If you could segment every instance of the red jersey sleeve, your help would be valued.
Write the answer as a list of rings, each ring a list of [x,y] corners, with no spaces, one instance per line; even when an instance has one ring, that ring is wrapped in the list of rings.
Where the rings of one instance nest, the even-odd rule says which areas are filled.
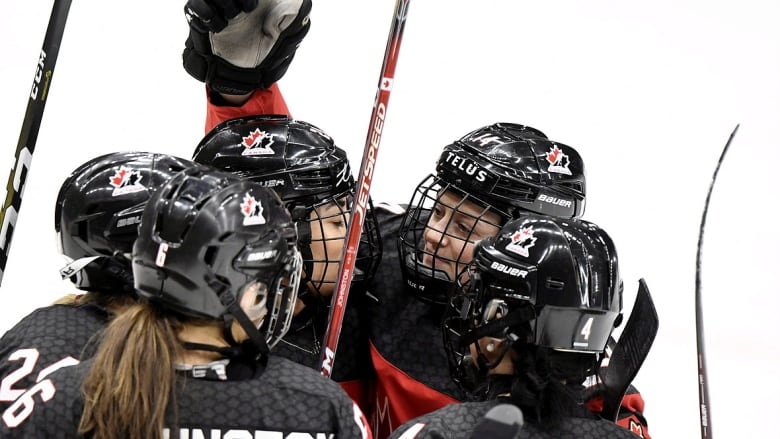
[[[627,429],[639,437],[645,439],[651,439],[648,429],[647,423],[643,413],[645,404],[642,396],[632,386],[623,398],[616,423],[617,424]],[[595,413],[601,413],[603,406],[603,397],[597,396],[587,401],[586,404],[589,410]]]
[[[291,116],[286,103],[276,83],[275,82],[272,86],[264,90],[255,90],[249,100],[241,106],[221,106],[213,104],[208,88],[206,92],[207,98],[207,111],[205,129],[207,133],[213,128],[220,123],[227,120],[243,116],[250,116],[266,114],[278,114]]]

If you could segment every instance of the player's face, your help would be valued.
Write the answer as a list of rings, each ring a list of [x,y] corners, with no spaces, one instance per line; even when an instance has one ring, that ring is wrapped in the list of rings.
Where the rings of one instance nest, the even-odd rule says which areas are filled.
[[[310,213],[311,242],[310,246],[313,262],[313,272],[310,277],[311,281],[309,287],[314,289],[324,296],[329,296],[333,293],[338,272],[339,263],[345,243],[347,228],[350,216],[346,198],[342,198],[336,202],[332,202],[318,206]]]
[[[422,259],[423,265],[445,273],[453,280],[460,271],[472,260],[473,244],[481,239],[493,236],[499,232],[501,216],[485,207],[481,206],[452,191],[445,191],[440,194],[433,207],[423,235],[425,241],[424,252]]]

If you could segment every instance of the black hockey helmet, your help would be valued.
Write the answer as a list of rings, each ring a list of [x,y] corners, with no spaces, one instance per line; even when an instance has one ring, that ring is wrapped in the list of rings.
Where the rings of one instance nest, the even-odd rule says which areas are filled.
[[[259,115],[228,120],[213,128],[200,143],[193,154],[193,160],[247,178],[276,191],[286,205],[298,227],[299,247],[304,259],[305,284],[314,286],[318,291],[324,283],[335,283],[324,279],[325,272],[318,278],[313,278],[313,263],[333,264],[332,270],[336,270],[339,260],[315,259],[311,250],[312,245],[325,246],[325,241],[313,242],[312,227],[323,227],[318,221],[337,217],[342,218],[348,213],[355,196],[355,184],[346,152],[335,144],[332,138],[316,126],[281,115]],[[377,222],[369,203],[369,208],[364,223],[353,282],[369,281],[375,272],[381,256],[381,244]],[[318,208],[332,204],[339,208],[326,213],[320,213]],[[324,229],[320,229],[319,235],[325,235]],[[316,218],[310,217],[314,211]]]
[[[62,278],[70,278],[79,289],[105,293],[133,293],[133,282],[130,255],[143,208],[150,195],[176,173],[190,166],[200,166],[188,160],[169,155],[146,152],[115,152],[94,158],[74,170],[61,186],[56,202],[54,224],[60,251],[70,262],[61,271]]]
[[[497,236],[480,241],[476,246],[472,263],[461,275],[451,296],[443,325],[445,346],[448,353],[453,378],[457,381],[465,380],[472,360],[468,358],[470,345],[476,345],[478,367],[483,375],[501,359],[491,364],[476,343],[481,337],[492,337],[505,340],[507,349],[516,343],[529,344],[560,351],[599,354],[603,353],[612,331],[622,320],[622,289],[615,246],[609,236],[596,225],[582,220],[553,218],[527,213],[506,224]]]
[[[564,218],[581,217],[585,206],[585,173],[583,160],[574,148],[549,139],[540,131],[527,126],[508,123],[497,123],[473,131],[452,144],[445,147],[437,163],[436,173],[438,177],[466,194],[474,195],[484,203],[513,217],[517,211],[528,211]]]
[[[229,174],[200,167],[189,169],[175,176],[152,196],[143,213],[138,238],[133,248],[133,271],[138,294],[182,315],[224,321],[226,339],[231,343],[230,324],[235,317],[258,348],[273,346],[288,330],[293,313],[302,262],[296,244],[295,226],[280,199],[274,192],[258,184]],[[238,304],[246,288],[257,284],[265,294],[266,311],[261,334]]]
[[[435,302],[443,302],[454,280],[452,275],[435,266],[429,267],[422,263],[425,254],[444,264],[451,264],[461,269],[464,262],[468,262],[468,246],[463,246],[461,255],[447,259],[437,252],[441,243],[425,246],[425,231],[429,228],[430,211],[437,206],[460,212],[463,205],[476,206],[459,227],[468,229],[479,221],[486,222],[496,229],[508,220],[528,211],[559,217],[580,217],[585,207],[585,174],[583,162],[578,152],[569,146],[550,140],[543,132],[528,126],[509,123],[496,123],[475,130],[444,148],[436,166],[436,173],[425,178],[416,188],[401,227],[400,248],[406,282],[421,298]],[[472,243],[483,237],[471,230],[465,230],[457,238]],[[453,203],[444,202],[441,197],[444,193],[457,195]],[[436,231],[443,236],[452,236],[449,222],[446,227]]]

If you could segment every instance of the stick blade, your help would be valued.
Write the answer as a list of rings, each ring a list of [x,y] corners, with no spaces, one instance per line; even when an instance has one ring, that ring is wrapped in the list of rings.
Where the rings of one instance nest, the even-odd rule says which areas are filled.
[[[640,279],[638,292],[628,321],[609,359],[609,364],[602,378],[605,390],[604,401],[602,416],[607,419],[616,420],[624,394],[635,377],[648,354],[657,334],[659,324],[657,312],[651,295],[644,279]]]

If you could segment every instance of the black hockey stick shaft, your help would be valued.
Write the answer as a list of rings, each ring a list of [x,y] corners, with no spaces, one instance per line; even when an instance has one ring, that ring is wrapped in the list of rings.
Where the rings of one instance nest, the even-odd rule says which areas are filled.
[[[737,124],[728,139],[722,151],[714,171],[705,202],[700,225],[697,249],[695,285],[695,304],[698,372],[701,439],[712,439],[712,419],[710,413],[709,388],[706,364],[705,339],[703,316],[701,275],[702,255],[704,232],[708,210],[713,189],[720,168],[728,150],[739,128],[739,124]]]
[[[328,325],[323,339],[321,357],[321,372],[325,377],[330,377],[334,361],[352,279],[363,226],[369,203],[369,195],[388,105],[393,82],[410,0],[396,0],[393,18],[385,52],[376,95],[357,181],[355,199],[352,206],[345,245],[339,266],[336,289],[331,300],[331,306]]]
[[[54,0],[53,6],[44,40],[36,67],[35,74],[15,154],[15,161],[8,178],[6,189],[6,198],[0,213],[0,223],[2,227],[0,231],[0,282],[1,284],[8,260],[12,237],[21,205],[24,188],[31,164],[46,102],[48,97],[54,70],[70,6],[72,0]]]
[[[601,414],[603,418],[613,421],[617,419],[623,397],[639,370],[649,352],[657,333],[659,325],[658,316],[650,292],[644,279],[640,279],[638,292],[628,321],[616,345],[609,358],[609,363],[602,378],[605,390],[603,410]]]

